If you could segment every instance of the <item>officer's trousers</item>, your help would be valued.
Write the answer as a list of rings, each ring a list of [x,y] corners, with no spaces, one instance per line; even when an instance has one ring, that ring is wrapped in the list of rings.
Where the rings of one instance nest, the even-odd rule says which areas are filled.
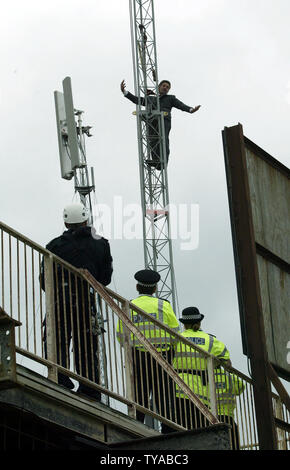
[[[188,399],[180,397],[176,397],[176,417],[177,423],[184,427],[188,429],[195,429],[206,426],[209,424],[206,419],[195,405]]]
[[[226,415],[219,415],[218,418],[221,422],[228,424],[231,426],[230,433],[231,442],[232,450],[240,450],[239,435],[238,427],[233,418],[233,417]]]
[[[206,418],[202,414],[194,404],[188,399],[176,397],[176,419],[177,423],[189,429],[204,428],[210,424]],[[232,450],[240,450],[238,427],[234,420],[231,416],[225,415],[219,415],[217,419],[223,423],[229,424],[231,426],[230,431],[230,437]]]
[[[92,311],[92,303],[88,291],[87,283],[83,283],[83,285],[79,285],[77,290],[64,288],[60,285],[56,291],[55,308],[55,326],[56,348],[56,355],[57,363],[66,368],[70,368],[70,345],[72,341],[73,358],[76,372],[83,377],[88,379],[96,383],[99,381],[98,360],[98,345],[96,336],[92,333],[92,321],[91,317]],[[92,396],[97,399],[100,399],[100,393],[80,383],[78,391]],[[59,382],[64,384],[65,380],[61,373]],[[46,329],[45,327],[44,340],[46,345]]]
[[[169,376],[148,352],[143,351],[133,348],[133,366],[135,381],[135,396],[136,402],[145,407],[151,409],[150,399],[153,399],[154,403],[153,411],[155,410],[168,419],[175,421],[174,408],[174,403],[175,389],[173,381]],[[173,432],[175,430],[163,423],[162,424],[162,432],[165,433]],[[137,410],[136,415],[137,420],[143,422],[145,416],[142,412]],[[171,362],[171,352],[162,353],[170,364]]]

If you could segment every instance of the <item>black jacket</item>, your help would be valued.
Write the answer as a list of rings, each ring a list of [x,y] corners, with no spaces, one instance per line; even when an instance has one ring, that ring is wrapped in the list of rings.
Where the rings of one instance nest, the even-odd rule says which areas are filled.
[[[87,227],[81,227],[76,230],[69,229],[60,236],[54,239],[46,245],[46,249],[48,250],[77,268],[83,268],[88,270],[95,278],[99,282],[106,286],[106,285],[110,284],[113,270],[112,263],[113,260],[110,251],[110,246],[108,240],[99,236],[93,237],[91,233],[91,227],[85,226]],[[44,289],[44,274],[42,269],[42,286]]]
[[[176,108],[186,112],[190,112],[191,107],[184,104],[184,103],[177,99],[175,95],[170,95],[166,94],[159,97],[160,106],[160,110],[169,113],[165,117],[165,119],[171,120],[171,109]],[[156,108],[156,96],[152,95],[147,96],[148,104],[152,106],[153,109]],[[138,104],[138,97],[137,97],[129,92],[124,96],[131,101],[136,104]],[[140,96],[140,105],[145,107],[145,98]]]

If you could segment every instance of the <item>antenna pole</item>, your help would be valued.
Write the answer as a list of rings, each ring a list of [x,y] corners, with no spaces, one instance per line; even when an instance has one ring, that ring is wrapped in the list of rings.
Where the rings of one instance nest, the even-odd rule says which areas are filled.
[[[89,183],[89,176],[86,158],[85,142],[85,138],[84,133],[85,128],[82,127],[82,121],[81,117],[83,112],[81,111],[75,111],[75,115],[77,116],[77,133],[79,137],[80,164],[80,166],[74,169],[75,179],[75,192],[78,192],[81,201],[84,205],[89,211],[90,215],[89,221],[89,225],[93,225],[93,219],[91,199],[91,192],[95,190],[93,168],[91,168],[91,178],[92,184]]]
[[[79,195],[80,200],[88,210],[90,215],[89,220],[89,225],[93,226],[93,217],[91,199],[91,192],[95,190],[94,177],[94,171],[91,167],[91,185],[89,180],[89,176],[86,158],[85,139],[85,135],[91,137],[90,131],[91,127],[82,125],[82,117],[83,111],[76,110],[73,105],[71,82],[70,77],[66,77],[63,81],[63,93],[58,92],[54,92],[55,98],[56,114],[58,134],[59,148],[62,178],[67,179],[74,178],[74,186],[75,190]]]

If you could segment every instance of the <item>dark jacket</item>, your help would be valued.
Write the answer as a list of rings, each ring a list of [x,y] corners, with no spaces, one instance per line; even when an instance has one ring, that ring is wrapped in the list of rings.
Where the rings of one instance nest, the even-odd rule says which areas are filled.
[[[81,227],[76,230],[69,229],[60,236],[54,239],[46,245],[46,249],[48,250],[77,268],[83,268],[88,270],[95,278],[99,282],[106,286],[106,285],[110,284],[113,270],[112,263],[112,257],[110,251],[110,246],[108,240],[99,236],[93,237],[91,233],[91,227],[85,226],[87,227]],[[44,274],[42,269],[42,286],[44,289]]]
[[[166,120],[171,120],[171,109],[176,108],[186,112],[190,112],[191,107],[184,104],[184,103],[177,99],[175,95],[165,95],[161,95],[159,98],[160,106],[160,110],[169,114],[165,115]],[[156,109],[156,96],[150,95],[147,98],[149,105]],[[124,96],[134,103],[138,105],[138,97],[137,97],[129,92]],[[145,98],[140,96],[140,105],[145,107]]]

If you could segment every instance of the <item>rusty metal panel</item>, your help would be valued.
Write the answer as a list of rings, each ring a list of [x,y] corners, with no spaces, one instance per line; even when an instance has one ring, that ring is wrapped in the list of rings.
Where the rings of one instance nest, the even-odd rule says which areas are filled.
[[[244,353],[249,356],[249,337],[251,333],[247,327],[246,322],[249,318],[246,312],[246,306],[255,305],[251,299],[256,298],[255,315],[262,315],[263,333],[265,340],[268,359],[274,366],[279,375],[288,380],[290,379],[290,365],[287,361],[287,347],[290,337],[290,311],[289,307],[290,291],[290,242],[289,238],[290,230],[290,170],[284,165],[243,135],[242,125],[230,127],[223,131],[226,171],[234,250],[243,344]]]
[[[290,372],[290,366],[287,362],[287,345],[290,335],[289,301],[290,285],[290,275],[276,265],[267,260],[263,257],[258,255],[257,257],[260,285],[266,339],[267,349],[269,360],[278,368]]]
[[[268,356],[267,352],[261,295],[259,284],[259,274],[257,265],[255,236],[251,206],[251,199],[247,174],[244,138],[242,126],[239,125],[224,129],[222,133],[227,181],[230,216],[235,264],[237,288],[240,315],[243,350],[250,360],[258,437],[260,445],[260,450],[273,450],[277,448],[277,440],[271,395],[271,386],[268,374]]]
[[[249,186],[252,216],[257,254],[257,261],[265,330],[267,349],[269,360],[285,379],[290,373],[290,365],[287,361],[287,346],[290,336],[290,310],[289,306],[290,292],[290,276],[289,272],[290,254],[290,194],[289,169],[276,160],[248,139],[244,138],[248,182]]]
[[[255,241],[269,250],[277,256],[289,263],[290,261],[290,245],[289,241],[290,227],[290,192],[289,175],[275,168],[256,152],[257,154],[247,147],[247,140],[245,140],[245,147],[247,170],[251,200],[251,204],[255,236]]]

